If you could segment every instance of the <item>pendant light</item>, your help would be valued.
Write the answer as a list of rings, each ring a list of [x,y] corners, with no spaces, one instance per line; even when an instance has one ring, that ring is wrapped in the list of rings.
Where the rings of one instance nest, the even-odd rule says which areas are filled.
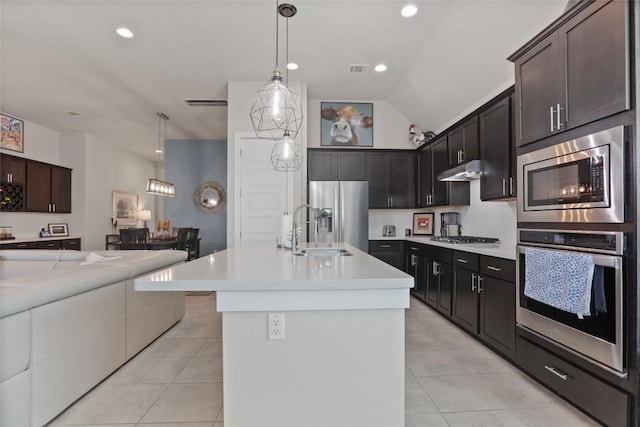
[[[150,194],[168,197],[175,197],[175,187],[173,183],[154,178],[149,178],[146,187],[146,192]],[[155,150],[158,155],[158,162],[160,161],[160,157],[163,152],[162,147],[162,143],[166,138],[166,123],[169,119],[169,117],[163,113],[158,112],[155,114],[159,117],[158,126],[159,131],[158,134],[158,148]],[[164,138],[162,138],[162,124],[164,120]]]
[[[250,112],[251,122],[257,137],[277,140],[281,139],[284,131],[288,130],[291,135],[295,138],[301,126],[303,117],[298,95],[294,90],[288,88],[282,77],[278,67],[278,41],[279,37],[278,26],[278,14],[288,19],[297,13],[295,6],[285,3],[278,5],[278,1],[276,0],[276,43],[275,66],[271,79],[262,87],[258,90]]]
[[[300,145],[293,138],[290,133],[288,125],[286,125],[283,135],[275,144],[271,154],[271,159],[274,170],[278,171],[287,172],[298,170],[301,168],[303,157],[301,153]],[[288,63],[288,49],[289,33],[288,22],[289,16],[295,15],[295,7],[294,12],[286,17],[286,32],[285,39],[286,53],[285,62]],[[288,84],[288,67],[285,76],[285,84]],[[286,6],[285,4],[280,6]]]

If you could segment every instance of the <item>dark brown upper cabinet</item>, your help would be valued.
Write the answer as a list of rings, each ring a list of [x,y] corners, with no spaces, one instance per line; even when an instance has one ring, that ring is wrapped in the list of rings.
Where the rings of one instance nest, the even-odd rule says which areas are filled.
[[[571,10],[551,27],[509,58],[515,62],[516,101],[516,145],[521,146],[557,133],[594,121],[630,108],[629,41],[629,2],[612,0],[608,1],[585,2]]]
[[[6,183],[25,184],[26,178],[26,159],[21,157],[13,156],[4,154],[0,154],[0,182]]]
[[[480,149],[482,161],[481,187],[480,192],[481,200],[492,200],[516,197],[515,158],[513,154],[515,150],[512,137],[513,133],[511,121],[512,115],[512,94],[508,94],[490,105],[479,114],[480,128]]]
[[[36,161],[28,160],[26,170],[27,174],[26,191],[26,211],[33,212],[42,212],[71,213],[71,169]]]
[[[452,130],[448,133],[449,155],[449,167],[454,167],[467,162],[478,158],[478,116],[474,116]]]
[[[418,190],[417,207],[430,207],[452,205],[466,205],[470,204],[469,182],[446,182],[437,180],[438,175],[448,169],[448,164],[449,152],[447,140],[447,135],[437,138],[419,151],[418,158]]]
[[[369,207],[373,209],[378,208],[414,208],[416,204],[416,153],[412,150],[402,150],[387,152],[371,150],[367,152],[367,179],[369,183]]]
[[[362,152],[337,150],[308,150],[307,158],[308,171],[307,173],[309,181],[332,181],[337,180],[352,181],[367,180],[366,163],[366,153]]]

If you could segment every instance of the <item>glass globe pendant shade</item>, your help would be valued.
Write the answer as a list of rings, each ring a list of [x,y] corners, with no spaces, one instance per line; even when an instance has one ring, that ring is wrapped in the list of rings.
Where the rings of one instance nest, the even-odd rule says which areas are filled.
[[[274,170],[278,171],[287,172],[301,169],[303,157],[301,151],[300,144],[296,143],[289,133],[286,131],[281,140],[277,141],[275,144],[270,157]]]
[[[293,90],[286,86],[278,70],[275,70],[273,76],[263,87],[258,90],[253,104],[251,109],[250,116],[255,133],[260,138],[264,138],[276,140],[281,139],[284,131],[289,131],[294,138],[300,129],[303,119],[301,106],[298,103],[298,94]]]

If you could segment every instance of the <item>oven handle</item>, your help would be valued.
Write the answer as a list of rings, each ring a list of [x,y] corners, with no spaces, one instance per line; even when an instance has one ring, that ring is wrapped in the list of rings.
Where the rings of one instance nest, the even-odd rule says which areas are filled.
[[[533,246],[517,245],[516,250],[518,254],[526,254],[526,248],[529,247],[537,248],[562,253],[568,253],[572,252],[576,253],[580,253],[591,256],[593,261],[594,265],[613,268],[617,270],[622,269],[622,257],[613,255],[597,254],[597,253],[578,251],[574,251],[563,249],[555,249],[547,245]]]

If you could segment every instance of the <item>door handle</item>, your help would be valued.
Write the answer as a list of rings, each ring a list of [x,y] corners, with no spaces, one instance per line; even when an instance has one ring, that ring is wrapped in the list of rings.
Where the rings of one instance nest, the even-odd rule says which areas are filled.
[[[482,281],[484,280],[481,275],[477,275],[477,293],[480,294],[483,290],[481,284],[482,286]]]
[[[391,248],[391,245],[381,245],[378,247],[383,248]]]
[[[458,163],[463,163],[464,161],[464,152],[461,148],[460,153],[460,162]]]
[[[503,196],[506,195],[506,180],[504,177],[502,180],[502,192]]]
[[[554,130],[554,110],[553,106],[550,106],[550,122],[551,126],[550,127],[550,131],[553,132]]]
[[[432,274],[434,276],[438,276],[440,272],[439,269],[439,263],[435,261],[433,261],[432,266],[433,271]]]
[[[393,207],[393,199],[391,195],[389,198],[390,199],[390,203],[389,207]]]
[[[488,265],[487,264],[487,269],[490,270],[498,272],[502,271],[502,269],[501,268]]]
[[[561,120],[560,111],[565,109],[560,107],[560,104],[557,104],[556,116],[557,118],[557,130],[560,130],[561,127],[565,125],[561,122]]]
[[[468,260],[464,259],[457,258],[456,261],[464,264],[468,263]]]
[[[471,289],[472,291],[476,291],[476,281],[477,275],[474,273],[472,273],[471,284]]]
[[[509,177],[509,195],[513,195],[514,194],[513,187],[513,177]]]

